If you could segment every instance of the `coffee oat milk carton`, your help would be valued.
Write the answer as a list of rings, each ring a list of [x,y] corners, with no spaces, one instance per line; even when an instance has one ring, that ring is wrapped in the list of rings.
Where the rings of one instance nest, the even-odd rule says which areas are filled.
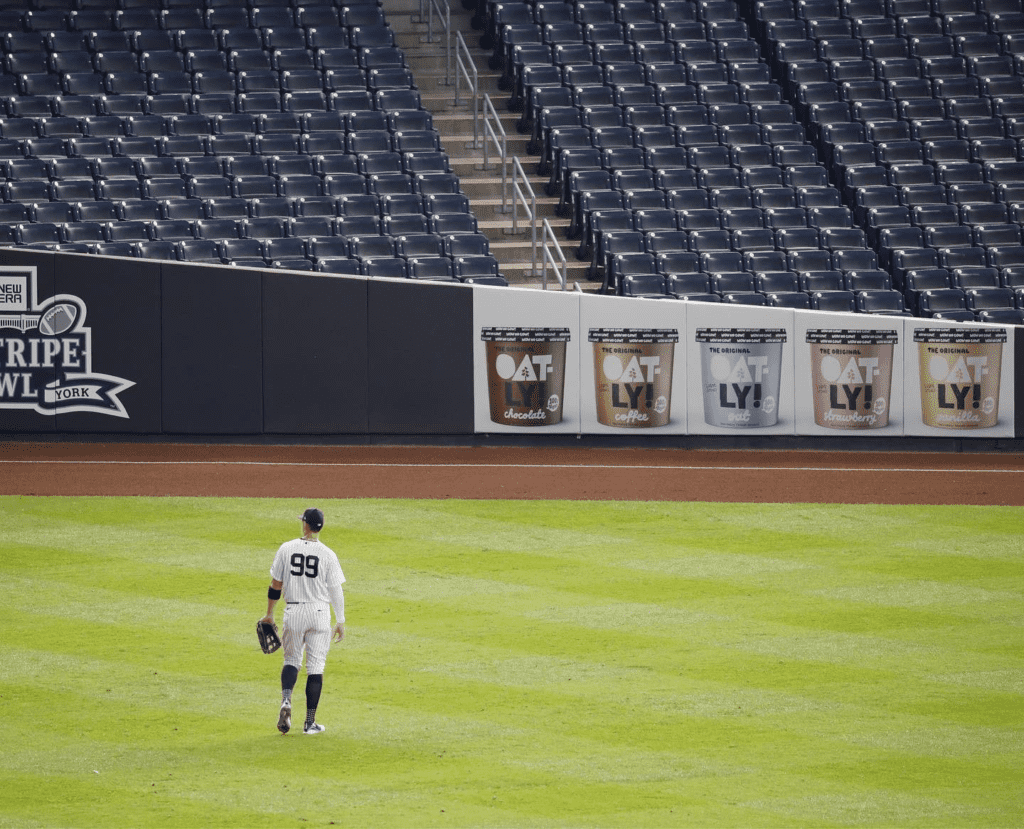
[[[671,415],[672,379],[675,347],[680,337],[676,329],[604,328],[591,328],[588,337],[593,347],[593,362],[595,385],[595,402],[598,422],[604,425],[623,428],[654,428],[668,425]]]
[[[898,342],[898,331],[890,329],[809,329],[805,336],[810,349],[811,381],[815,424],[832,429],[883,429],[889,422],[894,347]]]
[[[493,327],[481,329],[481,338],[484,342],[491,421],[502,425],[532,427],[553,425],[562,422],[566,348],[570,335],[569,328]]]

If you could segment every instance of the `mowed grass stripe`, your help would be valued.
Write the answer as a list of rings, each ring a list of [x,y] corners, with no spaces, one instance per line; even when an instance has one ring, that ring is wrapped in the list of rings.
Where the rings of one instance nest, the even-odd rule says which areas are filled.
[[[297,529],[298,502],[269,500],[0,498],[0,532],[13,551],[0,570],[15,594],[46,598],[9,616],[14,647],[0,672],[0,701],[8,714],[11,786],[0,794],[0,826],[261,826],[318,823],[357,826],[574,826],[1013,825],[1022,792],[1018,774],[1022,728],[1020,510],[1009,508],[900,508],[686,504],[340,501],[323,504],[329,520],[323,538],[340,553],[348,578],[349,639],[331,654],[320,717],[331,729],[322,738],[280,737],[275,730],[280,658],[259,655],[251,629],[262,609],[272,550]],[[42,716],[54,724],[51,737],[34,727]],[[65,799],[43,801],[56,787]]]
[[[842,695],[843,689],[852,686],[851,678],[858,675],[861,682],[855,686],[861,706],[870,702],[864,695],[864,675],[851,668],[841,674],[832,666],[811,663],[804,658],[781,669],[777,667],[779,652],[770,652],[763,661],[746,654],[744,661],[737,661],[736,655],[707,652],[691,655],[702,667],[701,672],[714,671],[723,659],[729,659],[747,675],[760,677],[765,686],[765,695],[769,686],[778,687],[788,682],[782,677],[784,670],[797,671],[789,681],[810,689],[815,686],[815,678],[819,673],[835,686],[828,690],[833,701]],[[568,685],[574,678],[579,680],[581,666],[585,677],[588,667],[562,658],[560,671],[551,671],[552,657],[495,660],[493,650],[477,648],[469,667],[485,666],[485,675],[504,677],[506,682],[512,679],[520,686],[533,680],[537,684],[582,692],[579,681],[575,686]],[[52,625],[40,624],[38,616],[25,631],[13,630],[15,636],[32,634],[40,644],[47,644],[48,632],[52,637],[51,647],[66,649],[68,653],[89,653],[90,629],[86,626],[77,629],[78,639],[68,637],[65,625],[54,619],[49,620]],[[613,672],[615,683],[637,687],[654,666],[648,665],[613,671],[611,666],[601,665],[602,681],[607,681]],[[402,671],[440,672],[455,677],[460,685],[470,686],[472,678],[455,666],[437,666],[431,660],[424,664],[405,662]],[[1017,696],[989,694],[980,709],[988,717],[999,717],[1006,713],[1003,709],[1016,703]],[[146,663],[135,668],[158,667],[164,670],[186,657],[175,651],[146,656]],[[929,704],[934,714],[938,691],[948,692],[953,715],[962,713],[961,699],[956,691],[941,684]],[[644,705],[663,709],[675,700],[675,691],[644,699]],[[116,649],[122,654],[129,653],[133,629],[125,628],[115,638],[121,642]],[[451,692],[442,687],[433,689],[429,695],[444,709],[451,697]],[[420,637],[420,649],[433,650],[433,644],[428,638]],[[194,635],[214,641],[217,637],[200,630]],[[670,681],[676,672],[663,673],[662,681]],[[128,615],[138,621],[142,614],[135,612]],[[579,630],[577,636],[588,636],[587,630]],[[161,620],[154,618],[149,621],[154,627]],[[901,704],[885,699],[886,706]],[[975,700],[982,695],[974,691]],[[638,661],[634,654],[630,661]]]

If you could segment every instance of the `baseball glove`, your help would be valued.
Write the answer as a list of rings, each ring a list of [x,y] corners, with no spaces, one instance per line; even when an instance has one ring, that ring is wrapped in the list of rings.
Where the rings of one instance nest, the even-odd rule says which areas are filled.
[[[256,625],[256,631],[260,646],[262,650],[265,654],[271,654],[281,647],[282,643],[278,633],[278,626],[265,622],[261,618]]]

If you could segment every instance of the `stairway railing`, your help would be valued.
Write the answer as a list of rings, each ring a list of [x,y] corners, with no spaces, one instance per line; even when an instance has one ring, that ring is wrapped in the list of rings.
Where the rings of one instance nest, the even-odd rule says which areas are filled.
[[[542,268],[542,288],[547,291],[547,276],[549,263],[559,282],[560,286],[563,291],[567,289],[567,261],[555,234],[546,217],[543,221]]]
[[[512,157],[513,171],[512,183],[513,205],[513,234],[519,234],[519,224],[518,217],[520,204],[531,227],[531,249],[532,253],[531,276],[537,276],[537,218],[536,195],[522,166],[518,157]]]
[[[491,162],[490,157],[492,149],[497,153],[501,167],[502,213],[508,213],[507,174],[508,164],[507,135],[501,121],[489,95],[485,93],[483,97],[483,133],[484,169],[488,168]]]
[[[476,65],[460,30],[456,34],[456,63],[455,106],[462,105],[461,94],[462,81],[464,77],[468,93],[472,95],[473,127],[473,142],[471,146],[474,149],[481,149],[479,133],[480,107],[479,102],[479,78]]]
[[[420,0],[419,17],[423,20],[424,8],[426,3],[427,15],[427,31],[426,42],[434,43],[434,19],[435,13],[443,30],[446,71],[444,84],[450,87],[452,79],[452,51],[450,6],[448,0]]]

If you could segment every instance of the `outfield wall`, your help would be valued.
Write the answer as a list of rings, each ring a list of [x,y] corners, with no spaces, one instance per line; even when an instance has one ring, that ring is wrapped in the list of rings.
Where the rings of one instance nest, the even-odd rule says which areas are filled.
[[[501,436],[513,441],[546,435],[644,439],[676,446],[683,437],[753,440],[804,438],[818,446],[832,438],[917,438],[1002,441],[1024,437],[1024,341],[1013,327],[952,324],[923,319],[851,315],[416,282],[86,256],[15,248],[0,250],[0,431],[10,434],[284,437]]]

